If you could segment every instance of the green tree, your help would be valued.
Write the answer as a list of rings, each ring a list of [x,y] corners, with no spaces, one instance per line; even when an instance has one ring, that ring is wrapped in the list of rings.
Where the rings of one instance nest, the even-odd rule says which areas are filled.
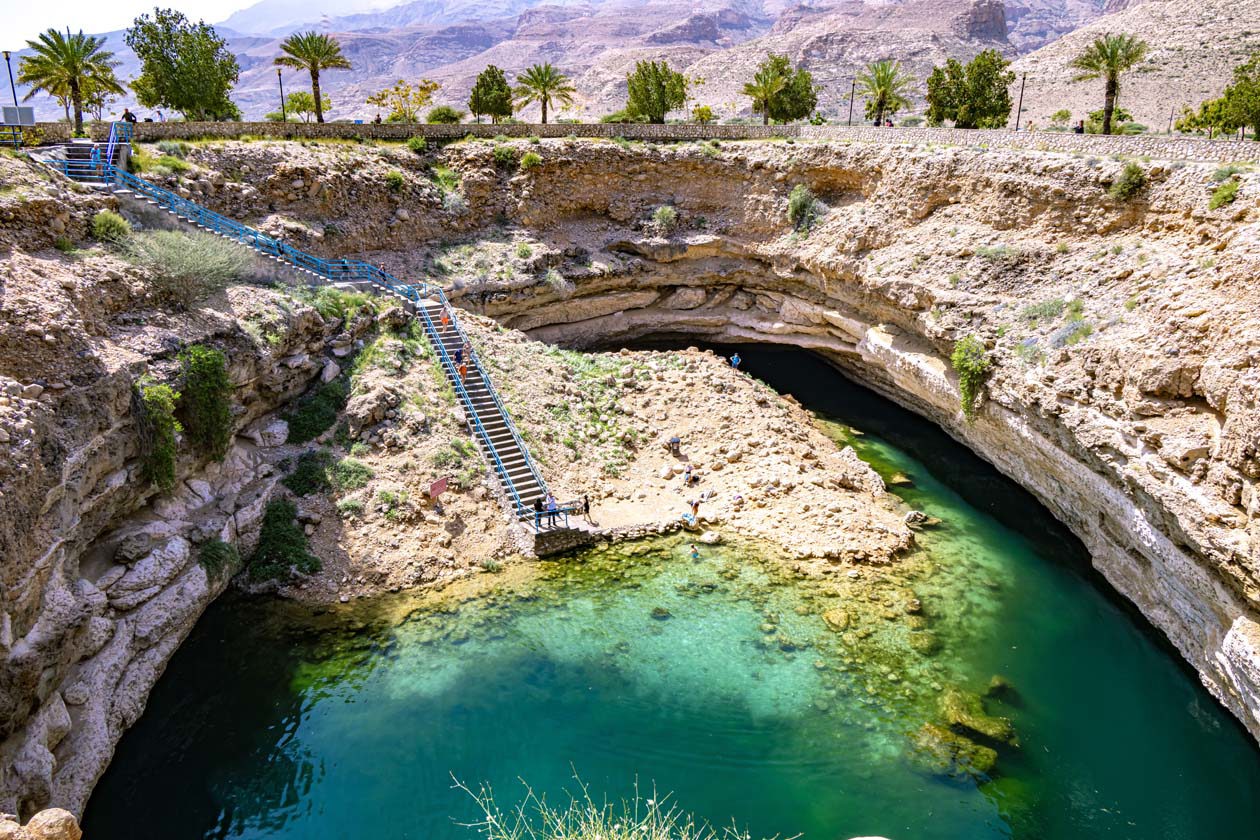
[[[516,103],[522,107],[536,101],[541,105],[541,120],[543,124],[547,123],[548,110],[554,102],[564,105],[572,104],[576,89],[571,83],[569,77],[555,68],[549,62],[541,65],[533,65],[517,77],[518,85],[515,92]]]
[[[946,120],[952,121],[957,128],[1001,128],[1007,126],[1012,105],[1008,89],[1015,77],[1015,73],[1006,69],[1010,63],[996,50],[984,50],[965,65],[952,58],[942,67],[936,66],[927,80],[928,123],[932,125],[940,125]]]
[[[430,110],[426,117],[426,122],[432,124],[457,124],[461,122],[465,113],[447,105],[441,105]]]
[[[1182,132],[1192,132],[1207,131],[1211,134],[1217,131],[1230,133],[1240,127],[1234,123],[1226,100],[1224,96],[1203,102],[1197,111],[1184,107],[1182,115],[1175,123],[1175,128]]]
[[[753,99],[753,112],[763,115],[763,125],[772,121],[783,123],[801,119],[810,116],[817,104],[817,91],[809,71],[792,67],[787,55],[771,54],[759,65],[752,81],[745,84],[743,94]]]
[[[298,117],[304,122],[309,122],[316,110],[314,98],[310,92],[298,90],[285,96],[285,111],[277,111],[266,114],[267,120],[277,122]],[[330,99],[327,95],[323,95],[321,106],[324,111],[329,111],[332,107]]]
[[[913,85],[913,78],[903,71],[899,62],[892,60],[884,60],[870,63],[857,77],[857,92],[865,98],[865,117],[882,124],[886,116],[891,116],[901,109],[910,106],[907,94]]]
[[[715,116],[710,106],[706,105],[696,105],[692,112],[692,118],[695,122],[703,125],[711,123],[715,121]]]
[[[152,16],[144,15],[136,18],[132,27],[126,31],[125,41],[142,63],[141,75],[130,83],[140,104],[146,107],[164,107],[181,113],[188,120],[224,119],[239,115],[239,111],[229,98],[229,93],[239,76],[239,67],[235,57],[213,27],[201,21],[194,25],[180,12],[169,9],[155,9]]]
[[[1108,34],[1099,37],[1089,46],[1073,59],[1071,66],[1080,71],[1074,81],[1086,81],[1101,78],[1105,80],[1105,86],[1102,128],[1102,134],[1111,134],[1113,115],[1120,91],[1120,75],[1138,64],[1147,56],[1148,44],[1129,34]]]
[[[512,92],[503,71],[496,66],[490,65],[478,75],[469,97],[468,104],[469,110],[479,123],[482,115],[489,115],[493,123],[497,123],[503,118],[511,117],[513,112]]]
[[[73,105],[75,133],[82,133],[84,103],[96,96],[103,97],[109,94],[121,94],[123,90],[114,73],[113,53],[104,49],[105,39],[67,31],[64,35],[51,27],[35,40],[27,41],[27,46],[34,54],[23,57],[19,65],[18,81],[31,87],[24,99],[28,100],[41,90],[56,98],[62,99]]]
[[[683,74],[671,69],[665,61],[638,61],[633,73],[627,75],[628,94],[626,112],[632,118],[641,116],[646,118],[646,122],[659,124],[664,123],[667,112],[683,107],[687,96],[687,82]]]
[[[387,122],[414,123],[418,122],[420,112],[431,103],[434,94],[440,88],[440,84],[426,78],[413,85],[403,80],[398,80],[393,87],[381,91],[368,97],[366,103],[388,109]]]
[[[743,93],[751,99],[753,112],[761,114],[763,118],[763,125],[768,125],[770,120],[771,104],[775,97],[782,91],[786,84],[786,80],[779,74],[763,65],[754,75],[753,80],[744,84]]]
[[[1249,126],[1256,138],[1260,140],[1260,53],[1254,53],[1249,61],[1235,68],[1233,78],[1233,83],[1226,89],[1224,97],[1224,108],[1228,118],[1236,127]]]
[[[352,65],[342,54],[339,42],[333,36],[313,31],[291,34],[281,45],[281,50],[284,54],[275,58],[275,65],[307,70],[310,75],[316,123],[324,123],[320,80],[320,74],[322,70],[351,69]]]
[[[817,105],[817,91],[812,79],[812,74],[802,68],[793,68],[787,56],[771,54],[762,66],[770,69],[784,79],[784,86],[770,101],[769,118],[776,122],[785,123],[809,117]]]

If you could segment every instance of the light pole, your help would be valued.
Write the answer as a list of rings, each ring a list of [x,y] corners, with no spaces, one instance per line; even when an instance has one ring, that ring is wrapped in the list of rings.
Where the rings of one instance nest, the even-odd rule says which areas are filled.
[[[852,81],[848,120],[848,126],[851,127],[852,123],[853,112],[856,88],[856,77]]]
[[[15,108],[18,107],[18,103],[11,65],[11,52],[4,49],[3,54],[6,64]]]
[[[278,67],[276,72],[279,84],[281,103],[282,122],[287,122],[287,116],[284,93],[283,89],[282,70]]]
[[[1024,95],[1024,90],[1026,82],[1026,71],[1021,78],[1021,85],[1017,108],[1017,117],[1015,129],[1015,133],[1019,131],[1020,123],[1022,115],[1022,102]]]

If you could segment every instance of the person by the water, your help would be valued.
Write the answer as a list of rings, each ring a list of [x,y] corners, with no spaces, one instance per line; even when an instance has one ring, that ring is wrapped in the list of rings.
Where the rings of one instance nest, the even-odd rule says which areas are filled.
[[[738,369],[742,361],[742,359],[737,351],[730,358],[730,363],[732,367]]]
[[[694,544],[690,544],[690,558],[695,561],[700,559],[700,554],[696,545]]]

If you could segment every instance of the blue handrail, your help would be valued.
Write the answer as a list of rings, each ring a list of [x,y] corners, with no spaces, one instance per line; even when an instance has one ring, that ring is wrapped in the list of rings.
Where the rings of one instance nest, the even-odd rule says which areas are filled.
[[[528,517],[534,512],[525,504],[487,429],[483,425],[472,399],[458,373],[458,368],[448,354],[437,327],[421,302],[425,298],[435,299],[441,308],[449,312],[458,340],[468,346],[470,367],[480,375],[490,398],[504,420],[505,426],[522,454],[526,468],[542,494],[548,494],[547,486],[469,339],[456,318],[444,290],[438,285],[425,282],[415,285],[404,284],[383,269],[363,261],[340,259],[328,260],[306,253],[260,231],[235,221],[113,165],[112,152],[98,168],[88,161],[49,161],[53,167],[75,180],[98,180],[131,190],[177,216],[315,275],[328,282],[368,282],[401,296],[415,304],[443,366],[453,380],[456,392],[511,497],[518,517]],[[130,125],[116,123],[111,129],[110,144],[130,135]]]

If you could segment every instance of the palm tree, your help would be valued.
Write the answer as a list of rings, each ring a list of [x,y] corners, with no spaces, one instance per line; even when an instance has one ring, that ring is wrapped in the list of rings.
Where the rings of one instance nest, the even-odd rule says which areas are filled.
[[[572,104],[576,89],[566,75],[556,69],[549,63],[532,66],[517,77],[518,85],[514,93],[519,107],[537,101],[541,107],[541,122],[546,125],[548,110],[553,101],[565,105]]]
[[[39,36],[38,40],[27,41],[27,47],[33,51],[33,55],[23,57],[19,67],[18,81],[31,87],[25,98],[29,99],[41,90],[56,98],[67,100],[73,104],[75,133],[83,133],[83,106],[88,94],[94,92],[103,96],[107,93],[122,94],[123,89],[114,74],[113,53],[103,49],[106,40],[102,37],[84,35],[82,31],[72,35],[68,28],[64,35],[51,27]]]
[[[876,124],[882,124],[886,114],[890,116],[910,104],[906,94],[914,83],[913,77],[903,71],[899,62],[892,60],[881,60],[870,64],[856,76],[857,92],[866,98],[866,117],[874,119]]]
[[[1149,48],[1147,43],[1131,35],[1123,34],[1113,35],[1108,33],[1099,37],[1073,60],[1070,65],[1081,72],[1073,81],[1083,81],[1105,78],[1105,94],[1102,133],[1110,135],[1113,114],[1115,110],[1120,89],[1119,76],[1145,59]]]
[[[763,125],[769,125],[769,114],[771,102],[775,96],[779,94],[786,85],[786,79],[771,67],[763,66],[755,75],[753,81],[746,83],[743,90],[744,95],[749,96],[752,100],[752,106],[754,113],[761,113],[763,117]]]
[[[339,42],[331,36],[313,31],[291,34],[280,46],[285,55],[275,57],[275,65],[308,70],[311,78],[312,95],[315,103],[315,116],[318,123],[324,123],[320,82],[320,71],[332,69],[352,69],[352,65],[342,54]]]

